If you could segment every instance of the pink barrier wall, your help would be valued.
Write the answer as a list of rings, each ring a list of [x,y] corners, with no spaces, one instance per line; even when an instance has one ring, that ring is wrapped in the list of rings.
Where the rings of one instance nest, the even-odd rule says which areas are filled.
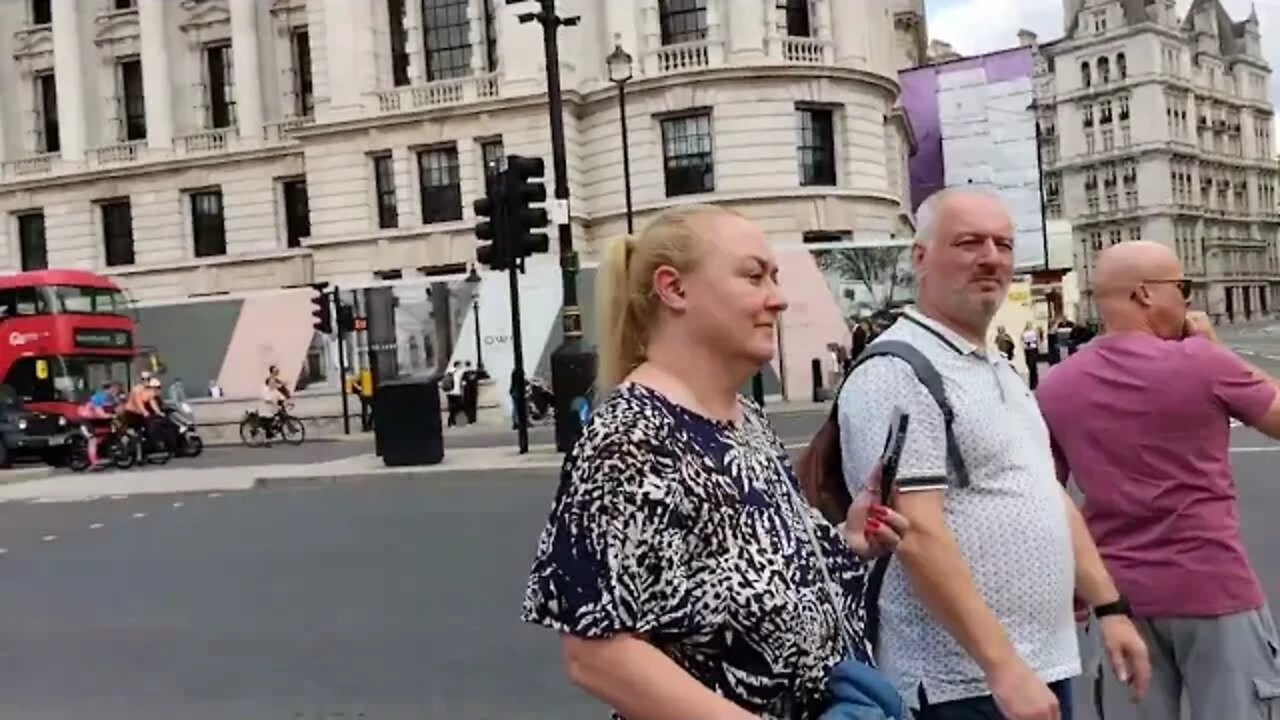
[[[788,397],[799,400],[809,397],[812,382],[811,361],[816,357],[823,362],[824,378],[832,370],[827,343],[836,342],[849,346],[851,336],[838,302],[826,278],[817,265],[813,255],[807,248],[791,250],[782,250],[778,254],[783,290],[789,302],[789,307],[782,320],[782,354],[785,367],[785,380]],[[778,372],[778,360],[774,358],[774,370]]]
[[[306,361],[307,352],[314,334],[311,298],[314,293],[308,289],[245,298],[218,376],[218,381],[227,397],[252,397],[258,395],[270,365],[278,364],[286,381],[298,376]]]

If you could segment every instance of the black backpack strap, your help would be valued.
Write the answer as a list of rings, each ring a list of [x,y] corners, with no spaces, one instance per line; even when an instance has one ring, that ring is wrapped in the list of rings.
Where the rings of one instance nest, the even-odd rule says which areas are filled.
[[[955,476],[959,487],[969,487],[970,477],[954,431],[954,413],[947,397],[943,380],[933,363],[919,350],[908,342],[897,340],[881,340],[872,344],[859,356],[854,365],[854,369],[874,357],[894,357],[904,361],[910,366],[919,381],[927,390],[938,406],[943,417],[948,465]]]

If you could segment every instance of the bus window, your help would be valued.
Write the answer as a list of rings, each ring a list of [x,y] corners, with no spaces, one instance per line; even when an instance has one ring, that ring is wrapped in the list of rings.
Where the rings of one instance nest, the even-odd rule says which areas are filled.
[[[28,316],[48,314],[49,310],[47,302],[43,292],[38,288],[32,287],[16,288],[15,314]]]
[[[60,313],[124,315],[127,307],[123,292],[114,289],[86,287],[62,286],[56,286],[48,288],[55,306]]]
[[[0,290],[0,321],[14,315],[17,296],[17,291],[13,289]]]
[[[58,363],[46,358],[21,358],[14,363],[4,382],[13,388],[17,395],[24,403],[37,402],[51,402],[61,400],[54,383]],[[49,372],[41,373],[36,370],[38,362],[45,364]],[[43,379],[38,375],[44,375]]]

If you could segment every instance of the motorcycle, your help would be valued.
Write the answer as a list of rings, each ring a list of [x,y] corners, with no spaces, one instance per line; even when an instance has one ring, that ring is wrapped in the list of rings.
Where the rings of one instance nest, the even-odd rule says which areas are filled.
[[[90,440],[94,437],[98,438],[97,452],[100,462],[109,463],[119,469],[129,469],[137,462],[139,453],[137,436],[118,421],[96,427],[89,423],[81,423],[77,430],[68,437],[67,464],[72,471],[83,472],[91,466],[88,452]]]
[[[174,454],[179,457],[197,457],[203,452],[203,441],[197,429],[193,412],[191,406],[184,402],[177,405],[169,403],[165,403],[162,408],[169,423],[174,427]]]

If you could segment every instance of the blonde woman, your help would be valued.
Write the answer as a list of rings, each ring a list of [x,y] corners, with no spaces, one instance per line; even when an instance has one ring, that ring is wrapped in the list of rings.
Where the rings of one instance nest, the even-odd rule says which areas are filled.
[[[776,325],[787,305],[779,290],[777,261],[762,231],[736,214],[706,205],[667,210],[636,238],[614,243],[599,269],[601,312],[599,383],[608,393],[566,461],[551,516],[540,540],[524,603],[524,619],[562,632],[564,661],[571,680],[629,720],[774,718],[817,719],[832,703],[826,684],[833,667],[848,656],[868,663],[861,598],[865,567],[856,554],[870,556],[896,544],[906,520],[863,497],[851,512],[849,537],[826,522],[802,499],[787,456],[760,408],[740,396],[737,390],[773,356]]]

